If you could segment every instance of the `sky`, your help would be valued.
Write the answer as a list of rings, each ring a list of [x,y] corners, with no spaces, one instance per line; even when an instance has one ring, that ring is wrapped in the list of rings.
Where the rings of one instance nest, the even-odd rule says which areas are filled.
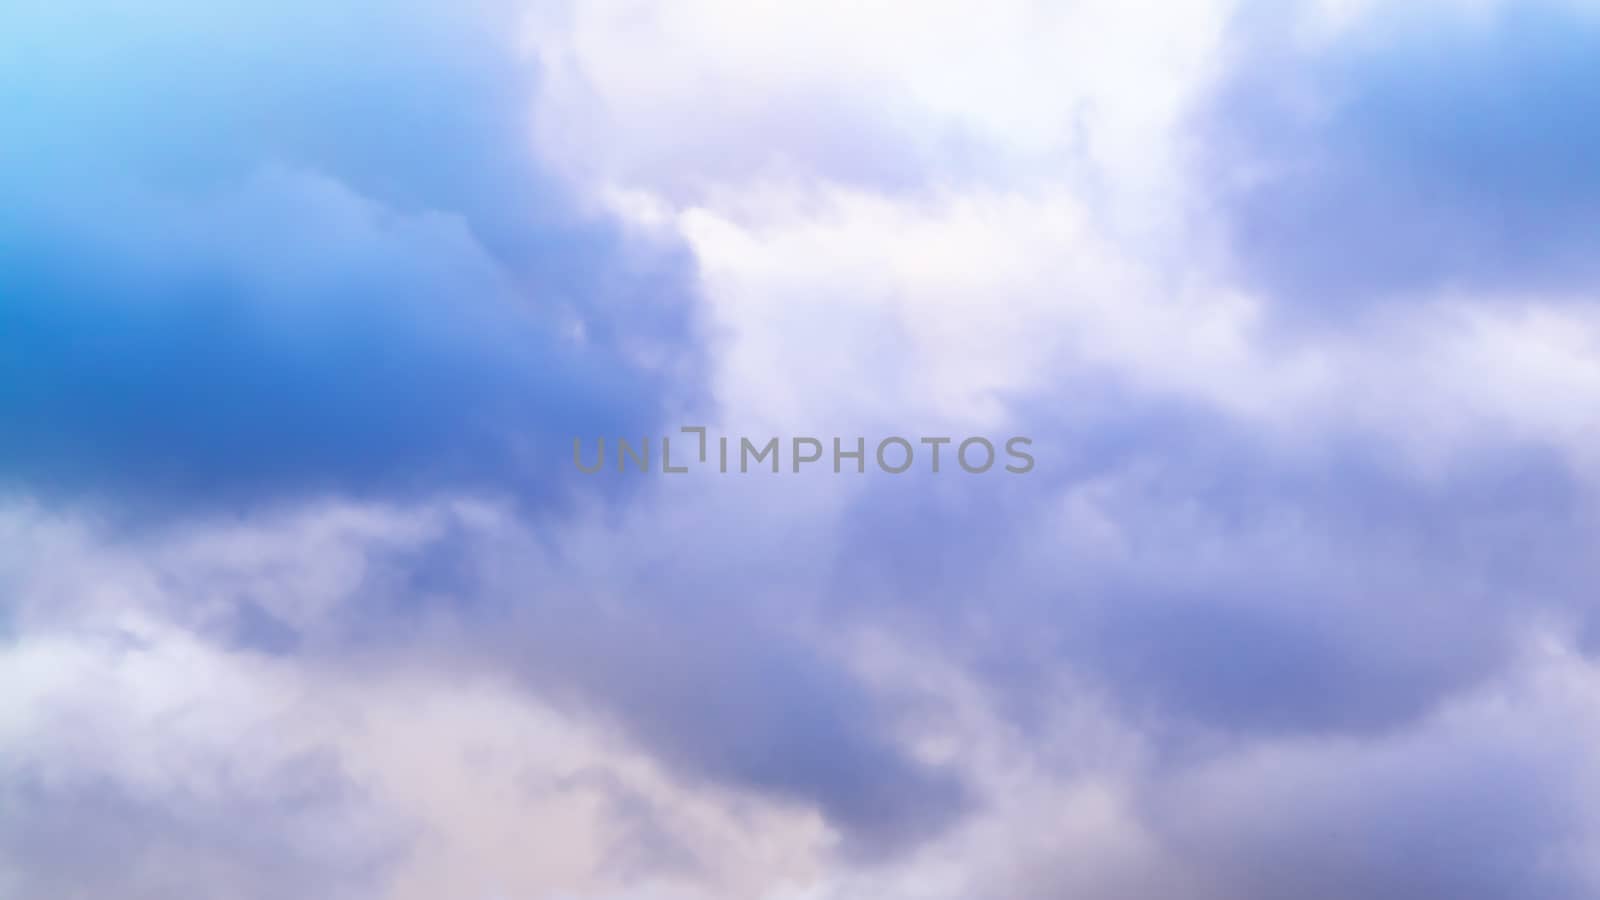
[[[12,0],[0,9],[0,897],[22,900],[1149,900],[1582,900],[1600,893],[1600,377],[1600,7],[1588,0],[814,0],[149,0]],[[781,471],[581,472],[573,442],[673,440],[673,462],[695,456],[689,427],[781,446]],[[789,468],[790,437],[868,441],[866,472]],[[1030,471],[970,473],[951,463],[965,438],[1029,439]],[[891,475],[870,457],[886,435],[914,444],[916,466]],[[919,437],[952,437],[936,474]]]

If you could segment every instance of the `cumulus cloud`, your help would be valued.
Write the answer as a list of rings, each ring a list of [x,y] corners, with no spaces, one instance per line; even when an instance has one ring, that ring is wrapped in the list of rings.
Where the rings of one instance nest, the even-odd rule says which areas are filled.
[[[0,483],[0,677],[27,685],[0,704],[0,792],[0,891],[109,891],[108,869],[73,870],[75,835],[106,850],[130,896],[164,896],[175,868],[215,895],[261,878],[273,891],[373,897],[819,898],[1424,896],[1577,897],[1593,892],[1592,662],[1598,339],[1579,238],[1594,206],[1581,167],[1589,14],[1577,3],[1294,4],[1045,2],[807,5],[692,1],[241,11],[164,3],[165,18],[32,5],[7,14],[4,96],[23,137],[0,147],[0,275],[16,289],[0,305]],[[570,437],[642,437],[702,423],[731,434],[1031,435],[1039,467],[1030,475],[596,477],[599,497],[570,490]]]

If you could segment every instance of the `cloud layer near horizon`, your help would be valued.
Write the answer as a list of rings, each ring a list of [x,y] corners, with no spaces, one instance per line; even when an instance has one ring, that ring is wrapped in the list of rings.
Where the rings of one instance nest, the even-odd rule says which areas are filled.
[[[114,3],[20,4],[0,22],[0,596],[0,839],[0,895],[26,897],[799,898],[1583,898],[1600,891],[1594,602],[1600,333],[1584,239],[1596,221],[1592,67],[1600,20],[1584,2],[1239,4],[1220,0],[875,4],[536,2],[213,5],[164,0],[135,15]],[[578,477],[567,455],[573,436],[659,436],[688,423],[736,435],[1031,435],[1040,465],[1031,475]]]

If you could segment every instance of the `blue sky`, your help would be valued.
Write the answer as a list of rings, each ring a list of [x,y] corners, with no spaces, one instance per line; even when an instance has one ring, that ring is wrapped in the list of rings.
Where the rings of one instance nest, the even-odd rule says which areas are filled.
[[[1600,8],[1581,0],[965,2],[530,1],[21,3],[0,11],[0,713],[0,897],[727,900],[1579,898],[1600,894],[1600,676],[1595,609],[1600,346],[1592,248],[1600,214]],[[1031,436],[1034,472],[965,473],[583,476],[571,463],[572,439],[658,437],[690,424],[735,436]]]

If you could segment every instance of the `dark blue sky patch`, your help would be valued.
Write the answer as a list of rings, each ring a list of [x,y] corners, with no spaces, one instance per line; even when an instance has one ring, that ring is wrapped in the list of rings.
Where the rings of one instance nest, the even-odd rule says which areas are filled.
[[[29,10],[6,30],[1,95],[9,118],[0,174],[0,486],[111,497],[152,510],[320,494],[384,497],[465,488],[545,502],[571,488],[564,456],[573,435],[655,429],[667,406],[697,394],[691,263],[682,248],[642,240],[588,214],[535,164],[527,137],[533,70],[490,36],[407,5],[336,12],[291,2],[275,15],[209,16],[174,1],[172,20],[94,21],[89,11]]]

